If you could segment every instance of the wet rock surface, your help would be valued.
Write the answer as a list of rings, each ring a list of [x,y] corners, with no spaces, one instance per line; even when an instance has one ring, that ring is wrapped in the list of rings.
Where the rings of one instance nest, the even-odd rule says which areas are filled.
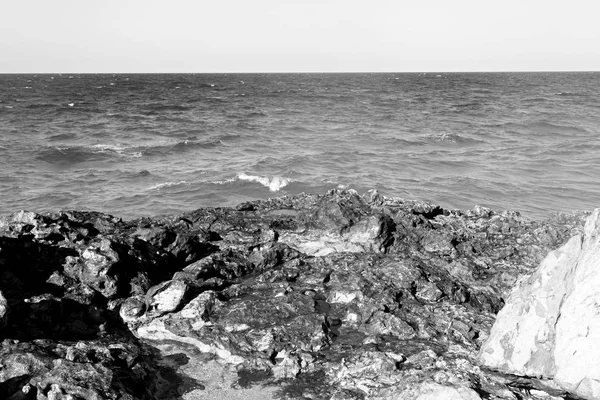
[[[436,205],[380,196],[375,191],[359,196],[355,191],[333,191],[323,195],[302,195],[245,203],[235,208],[200,209],[182,215],[126,221],[96,212],[66,212],[47,214],[20,212],[0,219],[0,399],[180,399],[211,385],[190,366],[218,364],[238,377],[235,387],[270,386],[272,397],[295,399],[421,399],[438,398],[475,399],[536,399],[570,395],[564,389],[550,389],[537,378],[520,377],[487,370],[480,365],[477,356],[500,309],[517,282],[527,279],[545,256],[582,230],[586,213],[557,216],[542,222],[530,221],[513,212],[496,212],[480,207],[467,211],[445,210]]]

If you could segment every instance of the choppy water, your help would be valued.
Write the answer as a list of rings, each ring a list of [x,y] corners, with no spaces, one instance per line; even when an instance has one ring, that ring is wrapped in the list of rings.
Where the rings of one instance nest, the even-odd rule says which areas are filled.
[[[477,204],[500,209],[515,209],[532,218],[542,218],[550,212],[600,207],[600,73],[445,73],[439,74],[198,74],[154,75],[0,75],[0,214],[21,210],[95,209],[127,218],[177,212],[205,206],[235,205],[245,200],[305,192],[320,192],[337,187],[350,187],[362,192],[374,187],[386,195],[428,200],[452,208],[470,208]]]

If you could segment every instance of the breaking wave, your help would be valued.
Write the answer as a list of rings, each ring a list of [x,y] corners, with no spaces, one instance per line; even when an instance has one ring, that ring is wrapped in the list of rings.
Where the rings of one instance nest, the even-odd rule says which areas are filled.
[[[260,183],[262,185],[266,187],[271,191],[274,192],[278,191],[289,184],[291,180],[289,179],[277,176],[273,177],[266,177],[254,175],[249,175],[242,173],[237,176],[240,180]]]
[[[148,188],[148,190],[159,190],[165,188],[176,186],[184,185],[188,185],[189,183],[184,180],[180,180],[182,181],[174,182],[165,182],[154,185]]]

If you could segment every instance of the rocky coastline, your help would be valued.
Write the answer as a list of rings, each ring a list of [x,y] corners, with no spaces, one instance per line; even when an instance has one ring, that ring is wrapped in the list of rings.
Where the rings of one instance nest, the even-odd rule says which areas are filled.
[[[206,208],[174,216],[125,220],[101,213],[76,211],[41,214],[23,211],[0,218],[0,398],[14,400],[37,399],[196,399],[211,391],[217,399],[219,388],[242,391],[257,387],[268,388],[272,399],[544,399],[577,398],[577,391],[550,384],[547,378],[501,368],[487,368],[480,355],[498,314],[513,291],[531,276],[547,254],[583,232],[588,212],[556,215],[542,221],[531,221],[514,212],[476,207],[468,211],[448,210],[430,203],[383,197],[374,190],[361,195],[351,190],[336,190],[323,194],[305,194],[244,203],[234,208]]]

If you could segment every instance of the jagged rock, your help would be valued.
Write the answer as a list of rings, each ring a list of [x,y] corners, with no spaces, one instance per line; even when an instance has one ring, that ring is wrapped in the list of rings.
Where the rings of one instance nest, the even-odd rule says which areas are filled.
[[[272,371],[273,377],[276,379],[287,379],[294,378],[301,372],[300,361],[298,358],[290,355],[285,352],[280,352],[274,359],[276,364],[273,366]]]
[[[432,204],[385,197],[373,192],[361,196],[353,190],[334,190],[322,195],[306,194],[245,203],[236,208],[201,209],[175,216],[124,221],[98,212],[22,213],[0,218],[0,287],[11,315],[0,334],[4,340],[0,354],[0,398],[66,398],[149,399],[184,398],[186,388],[215,388],[214,382],[202,382],[209,376],[239,376],[238,388],[265,381],[275,388],[277,398],[362,399],[415,398],[437,394],[469,399],[474,389],[484,397],[499,399],[530,399],[529,390],[543,390],[556,397],[557,391],[533,378],[511,376],[477,368],[477,355],[506,296],[518,280],[532,272],[543,256],[582,228],[582,215],[561,216],[541,222],[529,221],[512,212],[497,213],[484,207],[467,211],[447,210]],[[209,374],[200,373],[207,364],[225,370]]]
[[[70,276],[80,280],[100,292],[104,297],[109,298],[116,296],[118,288],[115,273],[112,269],[120,260],[119,254],[114,250],[113,245],[110,240],[103,238],[97,242],[91,243],[86,249],[82,251],[78,259],[72,257],[67,261],[68,265],[65,265],[65,272]]]
[[[373,209],[353,190],[347,192],[333,191],[327,196],[317,201],[312,208],[297,217],[303,229],[301,232],[288,232],[281,234],[279,240],[306,254],[322,256],[336,252],[344,252],[383,251],[392,244],[395,225],[392,218]]]
[[[7,323],[9,311],[8,304],[8,302],[1,291],[0,292],[0,329],[4,327]]]
[[[448,400],[479,400],[482,398],[473,390],[464,386],[452,387],[454,386],[446,386],[435,383],[428,383],[430,382],[420,385],[418,393],[414,399],[417,400],[437,400],[441,399]]]
[[[173,312],[180,308],[182,305],[188,290],[188,286],[185,282],[178,280],[173,280],[164,282],[151,288],[146,295],[147,299],[147,307],[149,312],[154,312],[158,315]]]
[[[128,298],[120,305],[119,314],[122,320],[126,323],[137,321],[146,311],[147,307],[147,302],[145,296],[133,296]]]
[[[99,340],[64,344],[43,340],[32,343],[5,340],[0,347],[0,398],[13,399],[135,399],[150,399],[156,391],[156,385],[162,380],[157,367],[151,368],[144,360],[144,350],[134,343],[128,344]]]
[[[586,222],[583,234],[572,237],[568,242],[557,250],[550,252],[533,275],[511,294],[506,305],[499,314],[488,339],[482,348],[479,357],[484,365],[512,374],[550,378],[564,390],[587,399],[600,399],[600,367],[597,361],[600,357],[598,342],[600,338],[600,317],[598,312],[600,298],[600,210],[596,209]]]

